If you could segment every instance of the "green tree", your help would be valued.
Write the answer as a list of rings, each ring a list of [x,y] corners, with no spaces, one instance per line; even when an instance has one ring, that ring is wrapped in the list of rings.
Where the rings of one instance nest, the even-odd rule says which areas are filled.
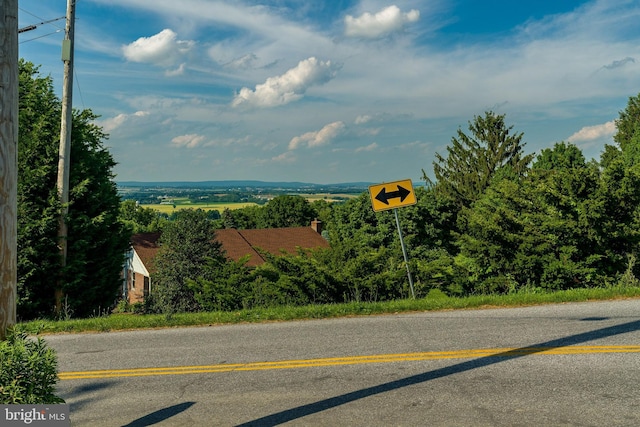
[[[222,224],[224,228],[247,229],[266,228],[263,219],[263,207],[259,206],[248,206],[243,208],[231,210],[232,209],[225,208],[221,216]]]
[[[507,127],[504,120],[505,115],[498,115],[491,111],[487,111],[484,116],[475,116],[473,122],[469,122],[470,135],[465,134],[460,128],[447,149],[447,157],[435,153],[436,160],[433,164],[436,181],[436,187],[442,196],[452,199],[460,206],[468,207],[481,196],[483,192],[490,184],[493,177],[502,167],[509,166],[518,177],[524,175],[534,155],[523,155],[524,144],[522,140],[523,134],[511,134],[513,126]],[[423,177],[427,182],[431,181],[423,170]]]
[[[351,199],[343,204],[335,206],[326,225],[326,229],[334,258],[332,262],[334,271],[340,271],[349,260],[362,256],[366,253],[393,246],[394,238],[397,239],[397,233],[392,212],[381,212],[377,213],[373,211],[370,198],[366,192],[358,197]]]
[[[524,286],[561,289],[579,286],[591,286],[595,284],[600,257],[593,253],[593,244],[588,233],[582,225],[580,212],[588,202],[566,192],[559,191],[548,181],[549,177],[541,177],[541,180],[529,179],[522,181],[501,180],[495,181],[472,207],[463,209],[459,217],[461,234],[457,242],[461,250],[456,259],[456,264],[467,271],[466,286],[467,292],[481,292],[486,293],[515,291]]]
[[[623,158],[620,157],[610,162],[602,171],[597,191],[588,207],[587,213],[591,229],[595,235],[597,248],[603,257],[602,271],[610,276],[620,274],[625,271],[628,255],[637,254],[640,241],[640,163],[629,167]]]
[[[620,274],[624,269],[629,256],[637,256],[637,246],[640,240],[640,94],[629,98],[627,107],[619,113],[619,118],[615,121],[617,129],[614,139],[616,146],[606,145],[600,160],[602,171],[599,189],[589,212],[592,216],[594,230],[598,237],[598,244],[606,262],[603,267],[610,274]]]
[[[619,118],[615,120],[617,130],[613,138],[616,145],[605,144],[605,151],[601,154],[600,163],[603,168],[607,168],[612,162],[618,158],[622,158],[626,166],[632,166],[640,163],[640,94],[634,97],[630,97],[626,109],[619,112]]]
[[[116,164],[113,158],[102,142],[107,137],[94,122],[98,117],[89,110],[84,110],[74,115],[71,152],[70,195],[70,212],[67,223],[69,228],[70,238],[68,250],[68,259],[65,274],[66,278],[63,290],[76,314],[83,317],[111,308],[120,293],[122,281],[121,276],[125,252],[129,246],[131,233],[119,220],[120,200],[112,171]]]
[[[619,117],[615,122],[617,130],[616,134],[614,136],[614,140],[623,152],[630,152],[639,153],[640,151],[638,136],[640,133],[640,94],[636,95],[638,96],[630,97],[626,108],[619,113]]]
[[[305,304],[319,304],[335,302],[338,297],[335,280],[326,265],[320,262],[311,254],[301,250],[297,255],[291,255],[275,256],[271,254],[266,254],[267,264],[260,269],[271,268],[277,272],[275,286],[282,302],[300,305]],[[327,249],[317,249],[316,254]]]
[[[222,257],[217,257],[206,260],[201,276],[187,282],[188,287],[193,293],[195,300],[202,309],[206,311],[225,311],[238,310],[243,308],[243,302],[247,296],[246,289],[252,280],[251,276],[252,270],[246,266],[246,260],[235,261],[223,259]]]
[[[249,206],[239,209],[224,209],[221,215],[221,225],[225,228],[247,229],[270,228],[279,228],[309,226],[312,220],[319,217],[319,213],[317,209],[321,209],[323,214],[327,212],[327,208],[326,203],[315,203],[312,205],[308,200],[301,196],[295,195],[281,195],[273,198],[265,206]]]
[[[451,200],[443,197],[439,197],[433,186],[427,188],[417,187],[415,191],[417,201],[416,205],[398,210],[405,241],[409,254],[409,264],[414,280],[415,293],[419,296],[425,295],[433,288],[439,289],[449,293],[458,293],[453,284],[454,280],[454,257],[458,251],[455,242],[456,221],[458,210]]]
[[[55,302],[54,297],[55,279],[60,273],[59,269],[60,263],[57,236],[59,208],[56,186],[58,147],[55,134],[59,137],[60,119],[60,104],[53,91],[53,80],[49,77],[41,77],[37,67],[30,63],[19,61],[19,102],[18,199],[18,294],[17,305],[19,317],[25,319],[50,315]]]
[[[331,249],[324,261],[331,269],[343,291],[345,300],[377,300],[394,298],[409,294],[408,280],[394,214],[390,211],[375,213],[372,208],[370,196],[365,193],[360,196],[349,200],[343,204],[333,206],[327,224],[327,228]],[[436,197],[433,188],[415,188],[417,204],[399,210],[398,214],[412,272],[416,281],[417,295],[425,295],[431,287],[444,287],[449,276],[443,271],[453,262],[448,250],[456,250],[453,244],[452,227],[455,222],[456,209],[452,204]]]
[[[54,289],[57,280],[61,280],[66,299],[67,311],[79,316],[86,316],[111,307],[119,294],[124,253],[128,247],[130,235],[118,218],[120,201],[112,172],[115,162],[103,144],[106,135],[93,123],[97,117],[89,110],[73,111],[68,227],[68,254],[66,267],[61,270],[57,240],[57,221],[60,208],[56,188],[61,105],[54,93],[52,78],[40,76],[38,68],[29,62],[19,61],[19,94],[18,207],[18,276],[18,315],[23,319],[50,315],[55,302]]]
[[[460,235],[458,241],[461,251],[456,260],[457,265],[467,272],[465,286],[467,291],[504,292],[515,290],[525,285],[554,289],[600,285],[605,278],[614,279],[623,267],[625,250],[632,246],[634,233],[622,225],[629,222],[632,211],[624,207],[634,200],[632,178],[626,177],[622,169],[618,169],[616,177],[607,176],[615,172],[608,167],[603,175],[595,162],[585,163],[581,150],[570,144],[558,143],[551,149],[543,150],[534,163],[530,174],[522,180],[496,179],[479,199],[469,208],[462,209],[459,218]],[[623,161],[619,158],[612,163],[621,166]]]
[[[140,206],[139,203],[134,200],[123,200],[120,205],[119,220],[128,226],[134,234],[140,233],[160,231],[164,222],[158,212],[152,208],[145,208]]]
[[[308,226],[315,217],[317,217],[317,213],[305,197],[294,195],[282,195],[274,198],[267,203],[263,208],[264,210],[263,215],[265,228],[280,228]]]
[[[543,171],[551,171],[566,170],[576,168],[581,168],[585,166],[585,158],[581,150],[575,145],[571,143],[560,142],[555,144],[553,148],[549,148],[543,149],[537,157],[532,165],[532,169]]]
[[[169,315],[180,312],[195,311],[201,309],[194,295],[194,291],[189,285],[189,281],[195,281],[203,276],[207,265],[213,262],[224,263],[224,255],[220,243],[215,240],[213,225],[204,210],[185,209],[177,212],[175,220],[166,224],[159,242],[161,246],[155,261],[157,270],[152,279],[154,286],[151,297],[151,305],[154,310]]]

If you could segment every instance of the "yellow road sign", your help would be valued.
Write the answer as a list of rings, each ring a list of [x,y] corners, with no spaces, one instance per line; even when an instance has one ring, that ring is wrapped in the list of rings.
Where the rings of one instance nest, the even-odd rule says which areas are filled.
[[[407,180],[396,181],[388,183],[372,185],[369,188],[370,197],[372,202],[373,210],[376,212],[416,204],[416,198],[411,180],[407,178]]]

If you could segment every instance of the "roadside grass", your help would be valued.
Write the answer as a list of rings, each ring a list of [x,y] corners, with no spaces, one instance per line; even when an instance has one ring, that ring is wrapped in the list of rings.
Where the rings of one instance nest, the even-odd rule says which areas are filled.
[[[575,302],[636,298],[640,298],[640,287],[614,286],[605,288],[577,289],[547,293],[536,290],[523,291],[507,295],[478,295],[461,298],[449,297],[438,291],[432,291],[427,297],[420,299],[409,299],[381,302],[353,302],[349,303],[299,306],[283,306],[226,312],[222,311],[195,313],[182,313],[169,316],[161,314],[147,314],[143,315],[126,313],[111,314],[84,319],[74,319],[57,321],[43,320],[35,320],[17,324],[15,330],[35,335],[58,333],[105,332],[127,330],[200,326],[312,319],[391,314],[414,312],[505,307],[514,307]]]

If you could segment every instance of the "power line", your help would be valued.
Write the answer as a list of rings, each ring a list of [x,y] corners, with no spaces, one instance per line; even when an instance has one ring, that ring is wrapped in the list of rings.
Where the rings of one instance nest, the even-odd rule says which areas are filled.
[[[26,40],[19,42],[19,44],[21,44],[32,41],[49,36],[50,35],[56,34],[64,30],[58,30],[50,33],[49,33],[36,37]]]
[[[37,27],[43,25],[47,24],[51,24],[58,29],[55,31],[26,40],[19,42],[21,44],[32,41],[52,35],[64,31],[65,29],[57,25],[53,25],[52,23],[67,18],[64,16],[48,20],[44,20],[44,19],[20,7],[19,10],[27,14],[32,16],[37,19],[41,20],[41,22],[17,29],[19,34],[33,30],[37,29]],[[74,76],[76,80],[76,86],[78,90],[83,108],[86,108],[84,102],[76,71],[74,69]]]
[[[33,30],[35,30],[38,26],[54,22],[63,19],[65,19],[65,17],[60,17],[53,19],[44,21],[21,28],[17,29],[19,34],[25,32]],[[58,31],[62,31],[62,29],[58,27]]]
[[[74,74],[75,84],[78,91],[83,108],[83,109],[87,109],[86,108],[82,94],[82,91],[79,82],[78,76],[76,71],[76,67],[74,65]]]
[[[20,8],[19,9],[19,10],[43,22],[41,22],[35,25],[51,24],[52,23],[59,20],[65,19],[65,16],[49,20],[45,20],[45,19],[25,10],[26,9]],[[53,26],[61,30],[64,30],[64,28],[60,26],[52,24],[52,26]],[[19,33],[21,32],[19,29]]]

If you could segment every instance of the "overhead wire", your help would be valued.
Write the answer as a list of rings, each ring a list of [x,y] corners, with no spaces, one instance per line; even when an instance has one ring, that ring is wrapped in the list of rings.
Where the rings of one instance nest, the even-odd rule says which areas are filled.
[[[19,10],[41,21],[35,24],[30,25],[21,29],[19,29],[19,33],[25,32],[27,31],[36,29],[38,26],[48,24],[58,29],[56,31],[42,35],[25,40],[18,43],[21,44],[31,41],[46,37],[50,35],[58,33],[64,30],[64,28],[53,23],[57,21],[65,18],[65,16],[48,20],[38,16],[20,7],[19,6]]]
[[[41,35],[18,43],[20,44],[35,40],[46,37],[50,35],[58,33],[65,30],[64,28],[53,23],[57,21],[66,18],[66,16],[49,20],[45,20],[42,18],[20,7],[19,6],[19,10],[37,19],[42,20],[39,23],[31,25],[25,28],[34,29],[40,25],[48,24],[53,26],[57,28],[57,30],[53,32]],[[74,77],[75,85],[77,89],[83,109],[86,109],[77,73],[75,66],[73,71]]]
[[[58,33],[64,30],[56,30],[56,31],[39,36],[26,40],[19,42],[19,44],[21,44],[35,40],[46,37],[50,35]]]
[[[57,25],[53,24],[53,22],[66,18],[64,16],[59,18],[57,18],[50,20],[45,20],[45,19],[34,14],[20,7],[19,6],[19,10],[33,17],[42,21],[42,22],[33,25],[37,25],[50,24],[55,27],[61,30],[63,29],[63,28]]]

